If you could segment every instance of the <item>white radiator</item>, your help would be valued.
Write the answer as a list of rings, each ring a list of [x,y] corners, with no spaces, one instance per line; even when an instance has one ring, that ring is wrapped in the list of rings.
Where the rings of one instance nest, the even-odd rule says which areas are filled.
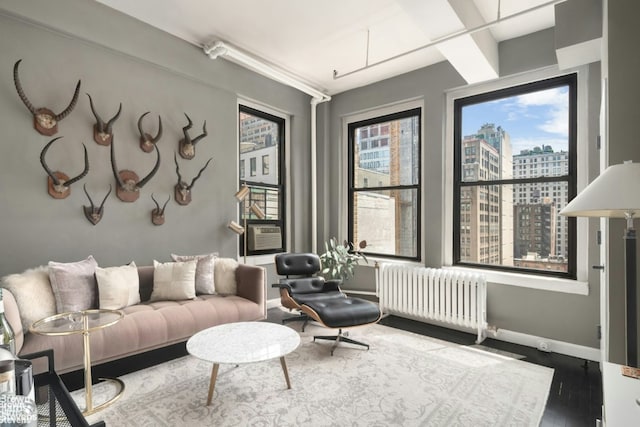
[[[382,312],[416,320],[433,321],[437,323],[449,324],[477,331],[477,343],[482,342],[486,336],[487,323],[486,318],[486,281],[483,275],[458,272],[454,270],[429,268],[388,263],[379,263],[376,275],[376,292]]]

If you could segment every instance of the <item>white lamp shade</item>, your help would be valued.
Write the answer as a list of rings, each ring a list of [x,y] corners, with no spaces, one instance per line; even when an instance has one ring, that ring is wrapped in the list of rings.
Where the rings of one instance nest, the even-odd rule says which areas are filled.
[[[576,217],[596,217],[625,218],[629,213],[636,217],[640,212],[640,163],[624,162],[626,163],[614,165],[609,167],[591,183],[564,208],[560,211],[560,215]]]

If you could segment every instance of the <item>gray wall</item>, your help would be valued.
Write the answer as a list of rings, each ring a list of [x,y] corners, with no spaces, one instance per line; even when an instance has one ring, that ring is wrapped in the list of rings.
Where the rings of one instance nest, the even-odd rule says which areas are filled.
[[[424,184],[423,197],[426,222],[423,228],[424,238],[425,265],[439,267],[443,264],[442,255],[443,199],[444,147],[449,141],[444,141],[445,105],[445,91],[464,85],[464,81],[448,63],[439,64],[334,96],[330,106],[331,130],[322,147],[325,194],[338,194],[338,178],[340,164],[342,132],[341,123],[342,117],[361,111],[419,96],[424,98],[425,105],[423,129]],[[488,322],[500,328],[595,348],[600,347],[596,332],[599,322],[599,296],[598,275],[590,273],[590,294],[583,296],[489,283],[488,292]],[[555,64],[554,37],[553,29],[540,32],[503,43],[499,45],[501,75],[505,76]],[[591,143],[596,140],[600,92],[600,64],[592,64],[589,71],[589,100],[580,100],[589,104],[589,121],[579,126],[587,126]],[[350,288],[371,291],[375,289],[375,271],[372,264],[358,268],[356,276],[350,284]],[[326,228],[326,237],[340,234],[338,219],[340,214],[336,203],[325,203],[322,222]],[[598,249],[591,243],[590,257],[598,264]],[[591,160],[591,174],[597,174],[597,154]]]
[[[0,192],[2,211],[0,226],[0,275],[18,272],[53,260],[65,262],[81,259],[92,253],[102,266],[118,265],[133,260],[142,265],[151,263],[153,259],[168,260],[171,253],[191,254],[218,251],[222,256],[235,257],[237,253],[237,237],[225,225],[238,214],[234,195],[237,188],[237,97],[242,96],[291,115],[291,139],[289,147],[292,159],[290,192],[293,202],[291,217],[292,250],[305,250],[311,235],[307,221],[301,220],[309,216],[310,109],[308,96],[221,59],[211,60],[198,48],[94,2],[67,0],[53,2],[40,1],[3,1],[0,14],[0,127],[2,134],[0,149]],[[92,138],[93,118],[85,92],[91,93],[97,110],[105,120],[115,113],[120,101],[123,105],[123,112],[114,127],[118,166],[145,175],[151,170],[156,155],[143,153],[138,147],[137,118],[146,111],[151,111],[145,124],[155,130],[158,113],[163,117],[164,134],[159,143],[162,161],[158,174],[141,190],[140,199],[134,203],[123,203],[112,193],[107,200],[103,220],[94,227],[85,219],[81,206],[89,204],[81,185],[86,183],[92,197],[101,200],[113,180],[109,158],[109,148],[97,145]],[[77,79],[83,80],[79,100],[72,114],[60,122],[58,136],[65,136],[49,149],[47,161],[51,167],[75,176],[83,169],[82,142],[87,146],[91,168],[87,177],[73,186],[70,197],[56,201],[46,193],[46,175],[39,161],[40,151],[51,138],[40,135],[33,128],[32,117],[17,95],[12,78],[13,65],[20,57],[23,88],[34,105],[61,111],[70,100]],[[199,142],[195,159],[189,161],[179,158],[182,176],[190,181],[210,156],[214,160],[193,188],[193,200],[189,206],[179,206],[172,200],[166,208],[166,223],[159,227],[151,225],[152,193],[162,200],[173,193],[176,177],[173,155],[185,124],[185,111],[194,121],[193,136],[200,133],[203,121],[207,121],[209,136]],[[269,289],[271,298],[278,293]]]

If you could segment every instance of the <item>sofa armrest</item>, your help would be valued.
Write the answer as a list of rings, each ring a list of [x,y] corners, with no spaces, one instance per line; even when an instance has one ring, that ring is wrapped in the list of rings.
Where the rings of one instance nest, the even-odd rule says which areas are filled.
[[[263,314],[265,319],[267,315],[266,308],[266,288],[267,284],[266,275],[266,269],[262,267],[243,264],[239,264],[236,271],[237,295],[257,303],[263,307]]]
[[[6,318],[14,332],[15,338],[16,354],[18,354],[22,348],[24,340],[24,333],[22,323],[18,306],[12,293],[8,289],[4,288],[2,290],[2,295]]]

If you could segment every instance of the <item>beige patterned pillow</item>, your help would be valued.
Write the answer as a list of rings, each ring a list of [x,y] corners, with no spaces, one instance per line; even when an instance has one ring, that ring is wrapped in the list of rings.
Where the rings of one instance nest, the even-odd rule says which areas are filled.
[[[99,303],[99,307],[105,309],[112,309],[116,310],[128,306],[140,303],[139,282],[137,267],[132,261],[129,265],[114,267],[103,268],[97,267],[95,272],[98,289]]]
[[[180,262],[196,260],[197,262],[195,281],[196,294],[215,294],[214,268],[215,258],[217,257],[218,253],[210,253],[212,254],[195,255],[191,256],[171,254],[172,260]]]
[[[150,301],[167,300],[175,300],[194,299],[196,295],[195,292],[195,273],[197,264],[196,260],[181,262],[176,262],[160,263],[154,259],[154,283]]]
[[[56,303],[56,309],[58,313],[83,310],[97,307],[97,288],[95,278],[95,269],[98,264],[91,255],[83,261],[64,263],[49,261],[49,276]]]

